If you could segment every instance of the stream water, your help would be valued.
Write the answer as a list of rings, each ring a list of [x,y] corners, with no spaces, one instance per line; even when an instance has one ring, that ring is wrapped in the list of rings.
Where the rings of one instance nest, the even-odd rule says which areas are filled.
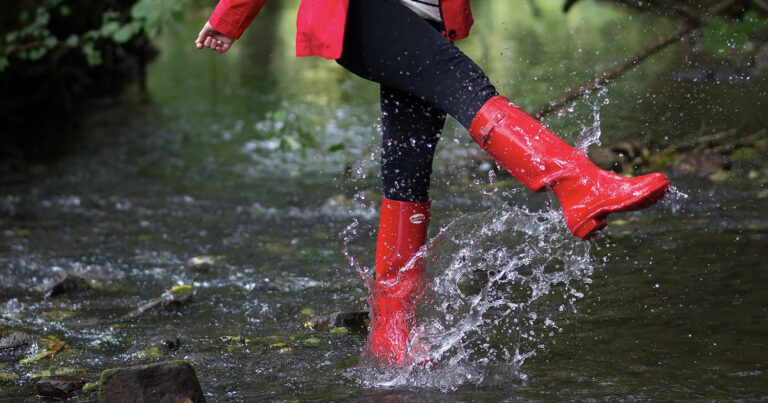
[[[485,161],[464,130],[451,120],[438,147],[433,180],[433,220],[427,272],[434,277],[420,311],[419,350],[430,364],[401,372],[376,371],[359,360],[366,340],[362,335],[315,332],[302,327],[312,314],[365,310],[366,280],[372,266],[379,201],[377,87],[349,75],[331,61],[292,58],[292,36],[297,1],[271,2],[244,38],[225,56],[194,50],[192,42],[208,9],[167,28],[158,42],[161,52],[149,69],[149,100],[130,87],[123,96],[94,102],[81,123],[77,139],[62,159],[34,164],[27,173],[0,181],[0,331],[17,330],[64,339],[69,346],[56,356],[33,363],[0,362],[0,394],[1,401],[35,401],[34,381],[47,373],[80,373],[94,381],[103,369],[155,361],[130,351],[159,335],[179,336],[181,346],[164,357],[189,359],[195,367],[209,401],[426,399],[426,401],[768,399],[768,266],[765,262],[768,239],[768,173],[764,156],[736,162],[731,174],[712,180],[673,175],[676,192],[652,209],[615,216],[603,235],[587,243],[576,241],[563,226],[555,199],[527,191]],[[493,0],[475,6],[476,28],[461,47],[485,68],[500,91],[530,110],[671,29],[663,20],[586,1],[563,16],[559,1],[537,1],[536,9]],[[681,80],[679,73],[697,69],[699,62],[671,48],[603,90],[546,122],[571,143],[655,138],[661,142],[735,127],[747,135],[766,127],[766,75],[734,80]],[[194,302],[175,312],[122,323],[118,318],[175,285],[194,284]],[[84,297],[41,299],[40,286],[68,271],[88,279],[96,288]]]

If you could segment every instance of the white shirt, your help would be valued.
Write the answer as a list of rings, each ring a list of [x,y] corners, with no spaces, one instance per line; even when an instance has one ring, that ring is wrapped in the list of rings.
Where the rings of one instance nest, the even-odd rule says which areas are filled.
[[[440,22],[442,21],[441,16],[439,5],[439,0],[400,0],[402,3],[411,9],[418,15],[423,18],[435,21]]]

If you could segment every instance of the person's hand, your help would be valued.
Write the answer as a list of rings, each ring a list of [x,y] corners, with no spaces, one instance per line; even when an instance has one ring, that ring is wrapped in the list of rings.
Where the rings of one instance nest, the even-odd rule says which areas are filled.
[[[235,40],[235,39],[219,32],[214,29],[209,22],[206,22],[199,35],[196,41],[196,47],[199,49],[206,47],[213,49],[220,53],[226,52],[231,46]]]

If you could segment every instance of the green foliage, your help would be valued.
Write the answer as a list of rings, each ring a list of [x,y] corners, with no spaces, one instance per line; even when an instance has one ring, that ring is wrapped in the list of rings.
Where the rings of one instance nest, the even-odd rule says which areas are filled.
[[[278,139],[280,149],[284,151],[299,151],[308,146],[313,147],[317,146],[318,142],[317,133],[310,119],[289,112],[281,108],[280,110],[272,111],[266,113],[267,124],[261,134],[263,139]]]
[[[99,44],[103,41],[112,42],[119,45],[124,44],[137,37],[143,35],[151,39],[158,34],[162,26],[172,18],[179,19],[183,16],[183,9],[188,0],[136,0],[129,9],[124,10],[108,9],[102,13],[102,24],[96,28],[91,27],[79,32],[68,32],[64,34],[54,34],[51,28],[53,21],[65,19],[73,14],[74,0],[38,0],[22,5],[14,24],[4,24],[0,31],[0,73],[8,68],[14,59],[33,62],[38,61],[55,50],[79,49],[90,66],[102,64],[102,57]]]
[[[740,21],[729,21],[721,17],[717,17],[708,25],[702,31],[704,49],[722,57],[727,56],[729,50],[744,47],[749,41],[750,35],[757,31],[768,28],[768,19],[759,17],[755,12],[748,11]]]
[[[265,121],[257,124],[257,129],[261,140],[279,140],[279,150],[291,152],[302,151],[302,152],[308,148],[316,148],[320,146],[320,142],[318,136],[318,129],[311,119],[283,109],[266,112]],[[337,152],[342,151],[346,148],[344,143],[338,143],[327,146],[327,152]]]

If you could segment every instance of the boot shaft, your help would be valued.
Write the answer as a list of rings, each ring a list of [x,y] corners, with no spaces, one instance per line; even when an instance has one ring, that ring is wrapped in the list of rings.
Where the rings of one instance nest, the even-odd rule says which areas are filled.
[[[406,202],[382,198],[382,205],[377,238],[376,255],[376,282],[386,281],[391,282],[395,280],[398,273],[425,243],[430,219],[430,201],[418,202]]]
[[[535,192],[546,191],[548,186],[560,179],[578,175],[574,162],[579,159],[588,162],[586,155],[570,146],[547,128],[503,96],[497,95],[489,100],[476,115],[470,127],[470,135],[485,151],[525,186]]]

